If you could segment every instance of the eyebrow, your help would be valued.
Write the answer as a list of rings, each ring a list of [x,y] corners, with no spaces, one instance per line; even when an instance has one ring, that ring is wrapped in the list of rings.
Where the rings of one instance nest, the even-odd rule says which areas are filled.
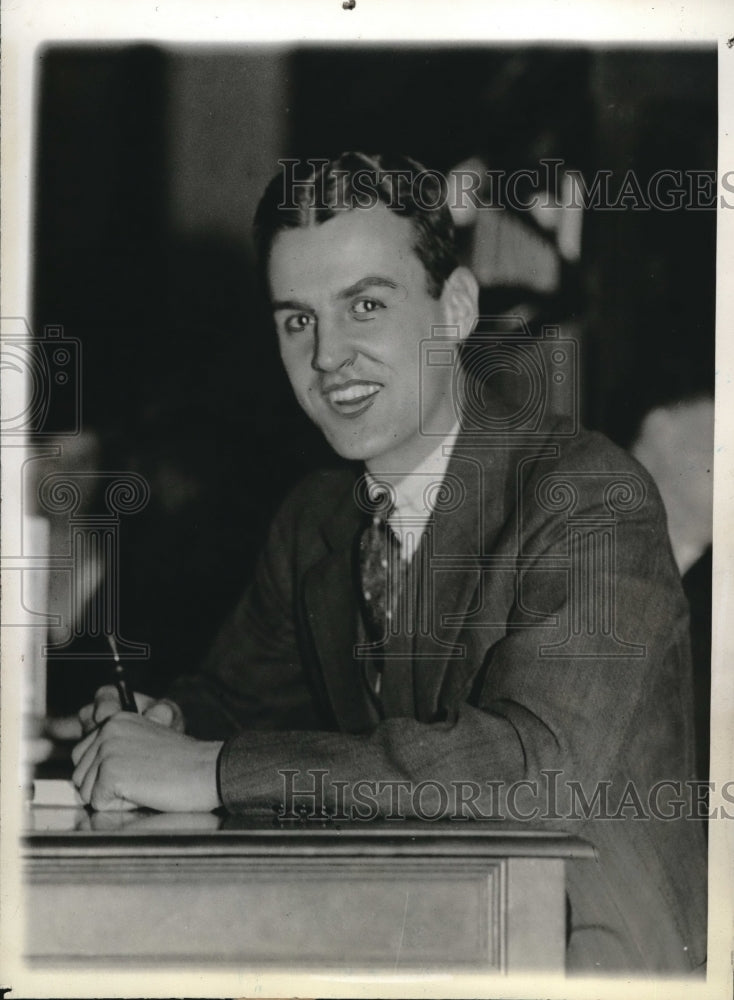
[[[307,313],[311,315],[315,315],[315,310],[309,306],[296,300],[280,300],[272,302],[271,307],[273,311],[285,310],[289,310]]]
[[[372,287],[380,287],[392,289],[396,289],[400,286],[394,281],[386,277],[371,275],[361,279],[339,293],[338,298],[343,299],[350,298]]]
[[[396,282],[389,278],[383,276],[371,275],[363,278],[338,293],[338,298],[342,300],[350,298],[370,288],[379,287],[396,290],[400,287]],[[297,300],[279,300],[272,302],[271,307],[273,311],[288,310],[303,312],[315,316],[315,310],[310,306]]]

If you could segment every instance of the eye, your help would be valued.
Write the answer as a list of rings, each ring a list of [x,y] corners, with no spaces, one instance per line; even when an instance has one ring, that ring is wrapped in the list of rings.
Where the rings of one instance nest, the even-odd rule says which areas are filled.
[[[296,313],[286,316],[282,322],[283,329],[290,334],[294,334],[302,332],[308,328],[313,322],[313,316],[308,313]]]
[[[351,311],[358,319],[365,319],[370,317],[376,312],[385,308],[383,303],[373,298],[362,298],[357,300],[352,304]]]

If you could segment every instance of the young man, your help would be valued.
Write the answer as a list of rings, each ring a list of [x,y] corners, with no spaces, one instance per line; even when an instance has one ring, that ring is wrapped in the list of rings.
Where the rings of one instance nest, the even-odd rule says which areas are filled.
[[[315,475],[295,489],[276,517],[252,583],[198,675],[177,681],[166,702],[138,697],[142,715],[121,714],[114,689],[104,688],[81,715],[87,734],[74,750],[75,782],[93,808],[239,809],[283,803],[286,771],[323,775],[324,807],[352,816],[365,780],[381,785],[376,810],[389,815],[437,815],[451,794],[456,817],[527,819],[535,827],[571,830],[595,843],[599,862],[568,864],[569,969],[683,972],[701,965],[705,949],[705,859],[700,823],[675,805],[693,771],[687,616],[659,498],[643,470],[602,438],[546,413],[552,379],[569,377],[563,343],[551,345],[548,378],[536,400],[542,421],[506,406],[486,391],[482,350],[454,363],[477,318],[477,282],[455,259],[450,217],[436,177],[413,162],[350,154],[317,165],[305,182],[279,175],[265,193],[255,222],[283,362],[298,400],[340,456],[358,461],[361,468]],[[532,350],[529,372],[543,369]]]

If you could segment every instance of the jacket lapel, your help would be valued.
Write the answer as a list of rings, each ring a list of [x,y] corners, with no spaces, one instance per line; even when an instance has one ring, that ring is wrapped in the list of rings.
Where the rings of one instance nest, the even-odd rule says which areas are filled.
[[[357,604],[354,576],[353,545],[361,521],[354,501],[352,482],[321,529],[329,548],[325,556],[307,571],[304,578],[304,601],[308,624],[328,696],[336,722],[342,731],[358,732],[369,728],[371,721],[362,675],[362,663],[353,656],[356,638]]]
[[[428,721],[435,717],[439,709],[441,692],[450,676],[453,689],[460,688],[473,676],[480,665],[470,655],[461,635],[466,618],[480,609],[482,590],[482,572],[478,556],[492,553],[493,545],[513,506],[507,490],[509,452],[505,442],[479,446],[468,435],[461,435],[454,448],[445,479],[448,488],[459,500],[445,509],[437,507],[423,539],[423,613],[428,615],[416,639],[414,672],[416,709],[419,720]]]
[[[516,507],[515,478],[511,473],[511,451],[506,440],[498,439],[496,445],[477,445],[470,435],[461,434],[454,447],[445,480],[453,499],[445,508],[437,506],[421,541],[421,608],[413,667],[414,701],[417,718],[426,722],[436,717],[444,684],[450,679],[454,689],[469,681],[480,665],[469,653],[460,636],[467,617],[479,609],[481,573],[478,555],[491,554],[495,540]],[[305,573],[304,600],[309,628],[334,715],[341,730],[357,732],[367,730],[372,723],[362,676],[362,662],[354,657],[358,608],[353,549],[361,518],[354,499],[354,479],[321,528],[329,550],[322,559]]]

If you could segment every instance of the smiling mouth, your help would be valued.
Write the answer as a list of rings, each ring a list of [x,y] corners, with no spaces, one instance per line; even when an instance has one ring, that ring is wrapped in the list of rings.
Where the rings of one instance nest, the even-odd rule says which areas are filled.
[[[373,404],[381,387],[379,383],[358,381],[354,380],[339,387],[330,389],[324,392],[330,408],[341,416],[352,417],[358,416]]]

